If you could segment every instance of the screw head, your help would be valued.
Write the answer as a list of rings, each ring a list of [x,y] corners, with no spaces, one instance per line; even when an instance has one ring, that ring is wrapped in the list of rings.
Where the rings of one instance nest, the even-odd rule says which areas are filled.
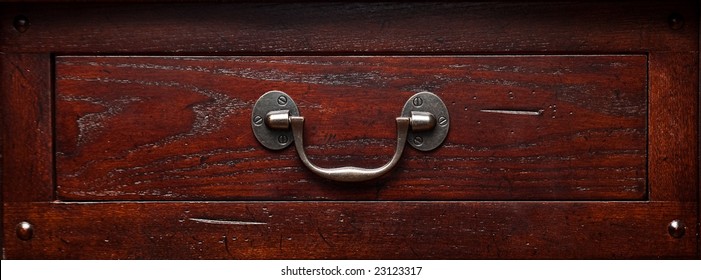
[[[684,25],[684,19],[682,15],[678,13],[674,12],[676,13],[672,13],[668,18],[668,21],[670,28],[674,30],[678,30],[682,28]]]
[[[256,115],[253,120],[253,121],[255,125],[259,126],[263,124],[263,118],[261,116],[257,115]]]
[[[16,228],[16,234],[18,238],[25,241],[30,240],[33,236],[33,230],[34,232],[33,226],[29,223],[25,221],[23,221],[18,224]]]
[[[448,121],[446,117],[442,116],[438,118],[438,124],[443,127],[445,127],[448,123]]]
[[[412,100],[412,104],[416,107],[421,107],[423,104],[423,99],[420,97],[416,97]]]
[[[684,236],[686,227],[684,223],[681,221],[676,219],[672,221],[671,221],[668,226],[668,231],[671,236],[675,238],[680,238]]]
[[[283,106],[287,104],[288,100],[286,96],[282,95],[277,98],[277,103],[281,106]]]
[[[423,144],[424,140],[421,136],[415,136],[413,140],[415,145],[419,146]]]
[[[27,17],[23,15],[19,15],[15,17],[13,22],[13,26],[15,30],[21,33],[26,32],[30,25],[30,23]]]
[[[282,145],[284,145],[288,143],[289,139],[287,135],[282,135],[278,136],[278,142]]]

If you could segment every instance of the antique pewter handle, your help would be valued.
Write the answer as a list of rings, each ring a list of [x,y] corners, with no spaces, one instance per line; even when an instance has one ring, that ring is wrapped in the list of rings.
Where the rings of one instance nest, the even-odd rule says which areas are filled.
[[[346,182],[357,182],[369,180],[380,177],[390,171],[398,162],[402,154],[407,141],[414,147],[423,151],[429,151],[438,147],[446,137],[449,125],[447,108],[439,97],[429,92],[419,92],[406,102],[401,117],[396,118],[397,128],[397,144],[394,154],[389,162],[380,167],[371,169],[355,167],[322,168],[311,163],[304,150],[303,139],[304,117],[300,116],[296,105],[288,95],[280,91],[270,91],[262,96],[256,103],[253,110],[252,119],[252,126],[255,136],[262,145],[269,149],[278,150],[289,146],[294,141],[297,152],[304,165],[314,173],[321,177],[332,180]]]

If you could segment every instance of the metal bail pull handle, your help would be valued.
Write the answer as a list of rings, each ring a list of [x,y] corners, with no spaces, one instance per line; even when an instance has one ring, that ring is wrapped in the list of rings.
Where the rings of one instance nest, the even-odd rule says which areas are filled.
[[[405,145],[410,122],[410,118],[400,117],[396,118],[397,126],[397,145],[394,154],[389,162],[380,167],[371,169],[350,166],[334,168],[324,168],[317,166],[310,162],[304,150],[303,143],[303,133],[304,117],[290,117],[291,126],[295,144],[295,147],[300,158],[306,167],[319,176],[331,180],[345,182],[356,182],[365,181],[377,178],[389,172],[399,161],[403,152]]]
[[[377,178],[389,172],[399,161],[407,141],[414,147],[423,151],[429,151],[438,147],[446,137],[449,126],[449,119],[447,108],[439,97],[429,92],[419,92],[406,102],[401,117],[396,118],[397,128],[397,143],[395,151],[390,161],[380,167],[370,169],[350,166],[334,168],[323,168],[311,163],[304,150],[303,136],[304,128],[304,117],[299,116],[299,112],[296,105],[288,95],[280,91],[270,91],[262,96],[256,103],[253,110],[252,121],[252,127],[255,135],[259,142],[267,148],[275,150],[283,149],[294,142],[298,155],[305,166],[318,176],[335,181],[348,182],[356,182],[365,181]]]

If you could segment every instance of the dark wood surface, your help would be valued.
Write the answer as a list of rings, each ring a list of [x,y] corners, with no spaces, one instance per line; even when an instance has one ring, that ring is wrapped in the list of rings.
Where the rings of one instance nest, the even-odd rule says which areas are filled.
[[[11,232],[6,232],[5,256],[9,258],[119,259],[123,258],[244,259],[440,259],[467,258],[508,259],[532,258],[537,259],[566,258],[592,259],[647,258],[693,258],[696,254],[696,229],[690,226],[683,238],[673,238],[666,232],[669,216],[685,220],[695,220],[695,204],[632,202],[389,202],[381,203],[331,202],[168,203],[43,203],[6,205],[5,227],[11,228],[24,219],[36,224],[35,237],[29,242],[19,240]]]
[[[650,199],[660,201],[695,201],[699,193],[699,159],[698,144],[689,139],[700,139],[697,126],[699,116],[698,67],[698,52],[662,52],[650,54],[650,93],[648,122],[649,126],[648,147],[648,171],[654,170],[658,172],[649,172],[649,179]]]
[[[3,87],[0,98],[2,106],[2,111],[3,167],[2,172],[3,202],[36,201],[51,201],[54,197],[54,186],[53,142],[52,83],[51,58],[47,55],[2,54],[0,58],[2,62],[2,83]]]
[[[480,56],[446,57],[56,57],[56,84],[57,172],[58,197],[65,200],[214,200],[248,199],[277,200],[582,200],[642,199],[646,193],[646,167],[647,59],[641,56]],[[252,106],[263,93],[273,89],[286,91],[298,104],[302,115],[307,119],[305,142],[312,161],[326,167],[343,166],[377,167],[390,159],[396,141],[394,122],[406,100],[416,92],[431,91],[442,97],[449,109],[452,128],[442,147],[430,153],[407,150],[401,164],[385,178],[361,184],[338,184],[315,176],[302,165],[293,148],[280,152],[268,151],[257,142],[250,127]],[[530,111],[541,115],[516,115],[486,110]]]
[[[17,14],[25,15],[32,24],[26,32],[20,34],[9,24],[3,24],[0,30],[0,52],[108,53],[190,53],[201,54],[224,53],[527,53],[540,52],[593,53],[645,53],[649,51],[697,51],[697,1],[639,1],[635,3],[612,1],[529,2],[485,2],[401,3],[346,3],[342,2],[300,3],[244,3],[224,5],[219,3],[159,4],[128,5],[99,3],[64,5],[57,4],[27,5],[6,5],[0,13],[1,22],[11,23]],[[682,29],[671,29],[667,18],[673,13],[679,13],[685,20]]]
[[[644,1],[613,3],[598,1],[571,3],[500,1],[485,3],[256,3],[122,4],[107,3],[37,4],[0,4],[0,40],[2,127],[2,238],[4,258],[77,258],[81,259],[156,258],[527,258],[699,258],[701,250],[699,239],[699,144],[698,67],[699,5],[697,1]],[[55,177],[55,137],[70,132],[52,125],[62,111],[51,103],[63,102],[55,98],[53,60],[75,56],[132,55],[142,56],[204,55],[245,56],[255,55],[322,56],[355,55],[439,55],[443,56],[482,55],[600,55],[647,58],[645,109],[645,165],[643,169],[644,192],[624,198],[595,188],[599,199],[615,199],[619,201],[584,202],[464,201],[367,202],[355,201],[267,201],[195,202],[97,201],[111,198],[94,196],[90,202],[67,202],[55,199],[78,199],[61,196]],[[328,137],[331,146],[344,136],[349,147],[375,143],[367,165],[384,162],[390,153],[394,130],[345,131],[325,114],[312,109],[328,105],[321,95],[309,100],[296,98],[304,112],[329,126],[306,127],[309,145],[327,145],[321,130],[335,131],[336,138]],[[310,148],[315,161],[328,167],[347,162],[361,163],[342,147],[328,148],[328,157]],[[454,188],[440,194],[409,190],[382,199],[440,199]],[[288,171],[303,173],[292,148],[271,156],[290,164]],[[349,195],[351,200],[377,199],[377,195],[359,195],[355,192],[342,193],[348,186],[325,184],[335,196]],[[14,232],[20,221],[29,221],[35,228],[33,239],[21,241]],[[174,94],[188,96],[192,105],[216,104],[217,100],[182,89]],[[686,225],[686,234],[677,240],[667,233],[667,224],[677,218]],[[17,15],[27,15],[32,25],[21,34],[11,26]],[[402,160],[405,165],[425,159],[426,155],[409,149]],[[375,184],[386,185],[405,174],[387,175]],[[132,200],[156,199],[156,192],[130,196]],[[352,126],[365,121],[364,115],[380,114],[370,110],[354,119]],[[206,146],[183,148],[184,144],[173,151],[207,150]],[[71,106],[75,109],[101,111],[101,106]],[[160,114],[142,106],[140,116]],[[207,87],[234,87],[211,80]],[[680,25],[669,21],[675,13],[682,19]],[[411,93],[404,92],[396,102],[402,104]],[[399,110],[394,108],[386,113],[392,119]],[[387,124],[371,124],[378,127],[394,127],[389,119]],[[555,199],[555,195],[540,193],[544,199]],[[419,166],[430,170],[437,162]],[[616,81],[604,86],[611,88],[624,81]],[[158,200],[174,200],[165,193]],[[214,157],[226,158],[230,154],[218,153]],[[93,65],[91,69],[108,69],[101,65]],[[166,71],[141,69],[141,73]],[[517,91],[513,91],[516,100],[523,100]],[[317,199],[329,199],[323,191]],[[509,104],[508,91],[502,98]],[[204,200],[193,195],[186,199]]]

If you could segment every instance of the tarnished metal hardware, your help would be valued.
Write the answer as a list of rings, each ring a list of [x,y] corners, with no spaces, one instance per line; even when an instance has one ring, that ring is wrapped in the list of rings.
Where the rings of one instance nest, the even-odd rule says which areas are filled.
[[[668,232],[672,237],[676,238],[680,238],[684,236],[686,228],[685,224],[681,221],[675,219],[668,224]]]
[[[430,92],[419,92],[410,98],[404,105],[401,115],[403,117],[410,117],[412,121],[411,130],[408,135],[409,143],[412,147],[421,151],[430,151],[439,147],[447,136],[449,129],[450,120],[447,108],[443,101],[436,95]],[[418,122],[420,119],[422,123]]]
[[[412,131],[416,132],[429,131],[435,128],[436,124],[436,119],[434,115],[428,112],[416,111],[411,111],[410,123]]]
[[[19,32],[22,33],[26,32],[30,26],[31,25],[29,20],[26,16],[22,15],[18,15],[14,18],[13,25],[14,29]]]
[[[272,129],[283,130],[289,129],[290,123],[289,116],[290,118],[289,110],[280,110],[276,111],[273,111],[266,114],[265,123],[266,126]]]
[[[362,168],[349,166],[336,168],[322,168],[317,166],[310,162],[304,150],[303,141],[303,133],[304,117],[290,117],[295,145],[298,155],[306,167],[319,176],[330,180],[346,182],[357,182],[369,180],[380,177],[390,171],[398,162],[404,150],[406,139],[410,124],[410,119],[402,117],[396,118],[397,126],[397,145],[394,154],[389,162],[380,167],[371,169]]]
[[[281,120],[276,118],[280,113],[284,112],[289,116],[299,116],[298,108],[294,101],[285,93],[280,91],[269,91],[260,97],[255,104],[252,113],[252,128],[255,136],[260,143],[267,148],[273,150],[279,150],[288,147],[292,142],[292,133],[289,129],[289,121],[285,119]],[[286,127],[281,127],[284,122],[288,122]]]
[[[419,150],[428,151],[435,149],[441,144],[447,135],[449,124],[449,118],[447,108],[439,97],[429,92],[419,92],[406,102],[401,117],[396,118],[397,128],[397,144],[394,154],[389,162],[378,168],[363,168],[350,166],[335,168],[322,168],[310,162],[304,150],[303,136],[304,126],[304,117],[300,117],[296,105],[288,95],[280,91],[270,91],[262,96],[254,106],[252,118],[252,125],[255,136],[262,145],[270,149],[277,150],[284,148],[294,141],[297,152],[304,165],[317,175],[332,180],[346,182],[356,182],[369,180],[380,177],[390,171],[398,162],[403,152],[406,142]],[[287,137],[287,133],[292,133],[292,141]],[[281,105],[284,109],[280,109]]]
[[[21,221],[16,227],[16,234],[19,239],[26,241],[30,240],[33,236],[34,229],[33,225],[28,222],[24,221]]]
[[[676,30],[681,30],[684,25],[684,17],[680,14],[676,12],[673,12],[668,18],[668,22],[671,29]]]

